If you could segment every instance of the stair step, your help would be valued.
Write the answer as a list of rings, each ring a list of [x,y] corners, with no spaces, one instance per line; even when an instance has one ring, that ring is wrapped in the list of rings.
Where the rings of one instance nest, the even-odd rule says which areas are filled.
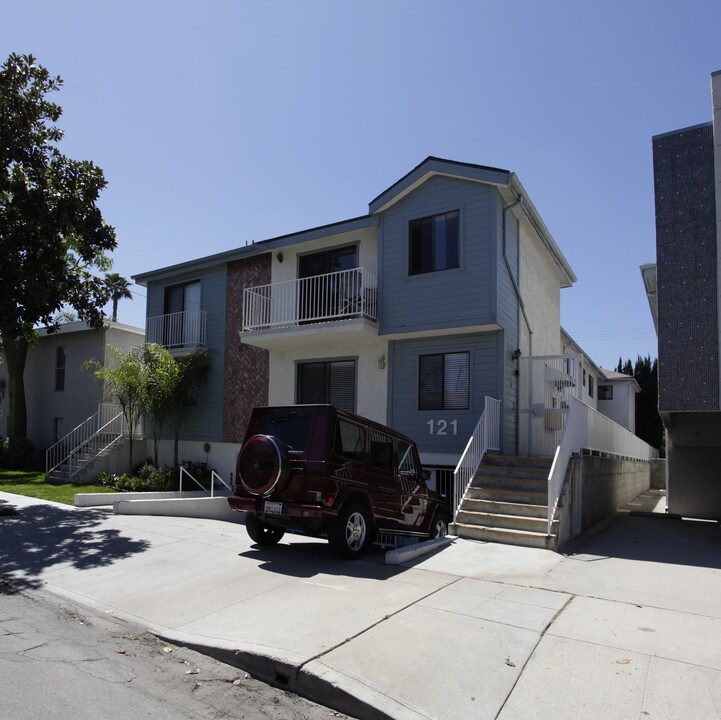
[[[547,480],[550,471],[546,468],[541,468],[525,466],[511,466],[489,465],[482,464],[477,471],[475,477],[487,477],[485,476],[495,477],[524,478],[542,480]]]
[[[553,457],[539,456],[510,456],[491,454],[485,454],[483,460],[483,465],[489,465],[511,467],[520,467],[543,468],[550,470],[553,461]]]
[[[471,487],[476,488],[480,487],[487,488],[506,488],[510,490],[524,490],[534,492],[547,492],[548,483],[547,478],[539,479],[516,477],[509,477],[494,475],[481,476],[476,475],[471,482]]]
[[[541,491],[531,491],[519,488],[479,487],[470,487],[467,492],[466,498],[482,500],[491,500],[493,501],[540,505],[547,504],[548,500],[548,493],[546,488]]]
[[[506,502],[501,500],[479,499],[467,497],[463,502],[462,509],[474,512],[484,512],[492,514],[516,515],[526,517],[547,518],[547,505],[543,504],[526,503],[518,502]]]
[[[517,515],[509,515],[494,513],[477,512],[461,509],[457,515],[456,522],[468,525],[534,532],[545,534],[547,530],[547,518],[528,517]]]
[[[449,528],[450,534],[469,539],[547,549],[551,549],[555,547],[556,536],[543,533],[465,524],[466,523],[452,523]]]

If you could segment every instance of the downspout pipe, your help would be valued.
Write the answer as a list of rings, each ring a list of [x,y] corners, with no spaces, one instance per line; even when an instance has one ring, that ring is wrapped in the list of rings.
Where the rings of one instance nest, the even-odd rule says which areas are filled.
[[[522,295],[507,257],[507,213],[516,207],[523,205],[523,196],[518,194],[518,198],[515,202],[503,208],[502,219],[502,254],[503,260],[520,307],[529,336],[529,357],[533,357],[533,332],[526,310]],[[520,236],[519,239],[519,253],[520,251]]]

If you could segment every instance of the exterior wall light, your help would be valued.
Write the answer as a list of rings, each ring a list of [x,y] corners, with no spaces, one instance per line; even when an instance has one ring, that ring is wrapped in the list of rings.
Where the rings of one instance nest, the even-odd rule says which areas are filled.
[[[386,365],[386,358],[385,353],[379,357],[378,362],[378,368],[382,370],[383,369],[385,369]]]
[[[284,257],[282,252],[278,252],[276,256],[279,263],[282,263],[284,258]]]

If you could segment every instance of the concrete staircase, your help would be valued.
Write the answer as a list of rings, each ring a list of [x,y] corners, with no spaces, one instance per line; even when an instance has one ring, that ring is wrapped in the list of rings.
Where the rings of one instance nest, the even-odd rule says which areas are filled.
[[[486,454],[481,465],[473,479],[455,521],[450,528],[451,535],[472,539],[541,548],[555,549],[558,520],[554,519],[550,535],[547,526],[548,499],[547,480],[552,462],[551,457],[516,457]]]
[[[56,466],[46,476],[54,482],[62,483],[71,481],[78,484],[92,484],[97,474],[91,472],[96,465],[104,460],[112,453],[118,451],[123,445],[123,437],[117,433],[99,433],[73,451],[62,464]]]

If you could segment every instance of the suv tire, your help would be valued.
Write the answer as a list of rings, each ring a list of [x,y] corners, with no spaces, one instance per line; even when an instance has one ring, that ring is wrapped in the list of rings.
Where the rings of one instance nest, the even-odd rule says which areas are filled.
[[[438,512],[434,518],[431,528],[430,538],[434,539],[446,537],[448,534],[448,515],[444,512]]]
[[[273,492],[282,490],[290,475],[290,468],[287,450],[284,444],[274,436],[257,434],[245,442],[238,459],[237,472],[242,484],[251,495],[260,496],[268,496]]]
[[[284,529],[269,525],[258,518],[253,513],[248,513],[246,517],[246,529],[250,537],[256,544],[264,546],[275,545],[281,540],[285,533]]]
[[[335,554],[345,559],[358,559],[365,551],[372,538],[373,530],[369,512],[363,504],[351,501],[343,506],[335,522],[328,530],[328,537],[331,548]]]

